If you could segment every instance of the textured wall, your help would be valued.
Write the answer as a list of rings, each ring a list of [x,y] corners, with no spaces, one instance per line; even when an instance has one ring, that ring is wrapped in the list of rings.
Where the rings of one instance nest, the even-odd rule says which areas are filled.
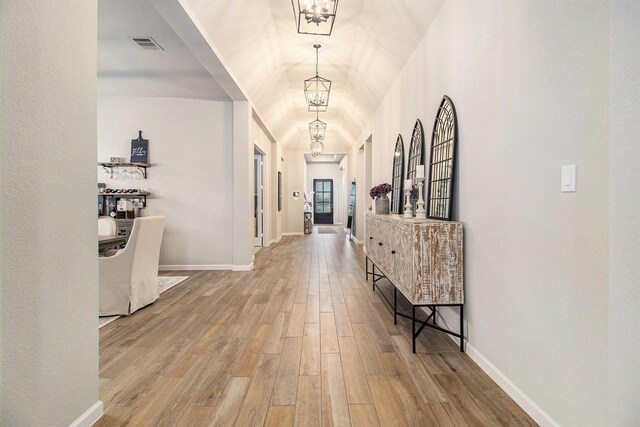
[[[147,188],[151,193],[144,215],[165,215],[167,219],[160,259],[160,265],[202,265],[231,264],[232,226],[233,181],[232,170],[232,104],[228,102],[173,98],[100,97],[98,107],[98,161],[109,161],[110,156],[130,157],[130,140],[137,137],[138,130],[142,130],[145,138],[149,140],[149,159],[153,165],[148,171],[148,180],[112,180],[98,167],[98,179],[113,188]]]
[[[3,0],[0,6],[0,148],[0,165],[2,236],[3,409],[0,424],[18,426],[68,425],[98,401],[98,274],[96,250],[95,181],[97,0],[44,1],[40,0]]]
[[[609,148],[610,162],[609,188],[610,192],[610,235],[609,248],[610,252],[609,293],[609,400],[610,426],[640,426],[640,408],[638,404],[640,385],[636,374],[640,371],[640,335],[634,331],[639,318],[638,311],[640,304],[640,192],[638,185],[640,181],[640,152],[638,137],[640,130],[640,28],[640,2],[633,0],[612,0],[610,4],[610,144]]]
[[[374,154],[373,183],[390,180],[394,145],[398,132],[403,135],[406,150],[416,117],[423,121],[426,135],[430,135],[436,111],[444,94],[448,94],[456,105],[460,129],[456,205],[457,218],[465,223],[465,277],[469,349],[482,357],[529,400],[524,402],[530,411],[565,425],[605,425],[607,410],[603,390],[607,389],[608,173],[608,8],[606,2],[507,1],[497,0],[474,1],[448,0],[372,118]],[[560,193],[560,166],[577,163],[577,193]],[[452,328],[457,324],[457,313],[451,309],[445,314]]]

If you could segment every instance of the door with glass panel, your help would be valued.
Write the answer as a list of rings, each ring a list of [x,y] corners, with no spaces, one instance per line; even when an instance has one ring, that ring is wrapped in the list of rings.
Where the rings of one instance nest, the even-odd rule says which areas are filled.
[[[314,197],[314,224],[333,224],[334,220],[333,209],[333,179],[313,179]]]

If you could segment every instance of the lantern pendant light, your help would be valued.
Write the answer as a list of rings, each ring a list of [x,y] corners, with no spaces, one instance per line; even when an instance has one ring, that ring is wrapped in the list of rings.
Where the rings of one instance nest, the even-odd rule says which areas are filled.
[[[328,107],[330,93],[332,81],[319,76],[319,63],[318,52],[322,45],[318,44],[314,44],[313,46],[316,50],[316,72],[315,76],[304,81],[304,91],[306,100],[308,107],[308,111],[326,112]]]
[[[317,111],[316,113],[317,119],[309,123],[309,127],[310,137],[312,141],[320,141],[324,140],[325,135],[327,126],[327,124],[319,120]]]
[[[310,146],[312,156],[318,156],[323,154],[324,149],[324,145],[321,141],[317,140],[313,141]]]
[[[339,0],[291,0],[293,8],[296,26],[297,30],[299,34],[309,34],[330,36],[331,35],[335,19]]]

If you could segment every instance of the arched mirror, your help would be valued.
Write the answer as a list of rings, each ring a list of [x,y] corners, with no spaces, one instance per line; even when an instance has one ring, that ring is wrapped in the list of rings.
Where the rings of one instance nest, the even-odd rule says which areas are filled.
[[[437,113],[433,129],[432,139],[430,151],[430,163],[429,182],[427,200],[427,216],[434,219],[451,220],[452,212],[453,189],[454,181],[455,156],[457,141],[457,119],[454,105],[448,96],[444,96]]]
[[[416,171],[419,166],[425,164],[424,159],[424,135],[421,121],[417,119],[412,134],[410,145],[407,172],[407,179],[411,179],[414,185],[414,189],[412,190],[410,199],[413,211],[415,212],[416,203],[418,198],[417,189],[415,186]]]
[[[396,214],[403,213],[403,197],[404,163],[404,148],[402,136],[398,135],[394,150],[392,174],[391,212],[391,213]]]

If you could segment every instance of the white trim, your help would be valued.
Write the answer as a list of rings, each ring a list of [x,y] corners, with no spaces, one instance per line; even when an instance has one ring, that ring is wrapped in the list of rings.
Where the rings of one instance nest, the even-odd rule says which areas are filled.
[[[248,271],[252,270],[254,266],[253,261],[251,264],[245,265],[220,264],[202,265],[159,265],[159,271],[177,271],[200,270],[217,270],[240,271]]]
[[[251,271],[255,265],[252,263],[248,265],[233,265],[232,267],[232,271]]]
[[[283,231],[282,236],[293,236],[304,235],[304,232],[284,232]]]
[[[267,247],[271,246],[270,245],[279,243],[281,240],[282,236],[278,237],[280,238],[274,239],[272,239],[269,243],[268,241]]]
[[[90,427],[102,417],[104,413],[103,404],[102,400],[99,400],[95,403],[88,409],[79,417],[68,426],[70,427]]]
[[[200,264],[198,265],[159,265],[159,271],[169,271],[176,270],[174,271],[201,270],[227,270],[231,271],[235,267],[231,264],[218,264],[204,265]]]
[[[490,377],[535,421],[541,426],[546,427],[559,427],[560,423],[557,422],[519,388],[481,353],[467,341],[465,345],[465,350],[468,356]],[[447,336],[455,342],[459,347],[459,339],[449,335]]]

